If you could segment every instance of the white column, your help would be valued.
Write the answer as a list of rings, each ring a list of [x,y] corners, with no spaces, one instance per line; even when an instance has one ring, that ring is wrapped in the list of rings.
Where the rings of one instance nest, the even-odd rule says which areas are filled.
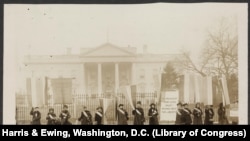
[[[190,89],[189,91],[190,85],[190,77],[189,73],[185,73],[184,76],[184,101],[185,103],[189,103],[190,99],[189,101],[190,97],[189,99],[190,95]]]
[[[102,93],[102,67],[100,63],[98,63],[98,95],[100,96]]]
[[[136,74],[135,67],[135,63],[132,63],[131,66],[131,83],[133,86],[136,82]]]
[[[152,75],[150,67],[149,67],[147,70],[145,66],[144,71],[145,69],[144,73],[145,72],[144,76],[145,74],[145,85],[146,83],[145,89],[146,91],[150,91],[152,87],[151,83],[152,81]]]
[[[117,63],[115,63],[115,93],[117,93],[119,86],[119,64]]]
[[[195,86],[194,84],[195,88],[195,103],[200,102],[201,102],[200,93],[201,84],[199,82],[199,76],[198,75],[194,75],[194,82]]]
[[[32,107],[37,107],[38,105],[37,93],[36,84],[36,77],[32,77],[31,80],[31,93],[32,103]]]
[[[86,87],[85,83],[86,85],[85,80],[86,82],[85,73],[85,65],[83,62],[82,67],[82,82],[81,80],[82,84],[81,83],[82,87],[82,91],[81,92],[85,94],[86,94]]]

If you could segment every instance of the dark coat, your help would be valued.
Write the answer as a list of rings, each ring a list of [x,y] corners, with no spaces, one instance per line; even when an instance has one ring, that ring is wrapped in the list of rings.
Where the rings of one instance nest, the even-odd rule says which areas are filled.
[[[205,115],[204,124],[207,125],[212,125],[213,124],[214,110],[211,108],[207,108],[209,109],[205,109]]]
[[[195,125],[199,125],[203,124],[202,119],[203,112],[201,108],[197,108],[197,107],[193,109],[193,116],[194,116],[193,120],[193,124]]]
[[[219,124],[223,125],[224,124],[228,124],[228,120],[226,115],[226,111],[225,107],[220,107],[218,110],[218,116]]]
[[[159,125],[158,118],[158,110],[155,108],[150,108],[148,112],[149,120],[149,125]]]
[[[128,125],[128,124],[127,120],[129,119],[127,111],[123,109],[118,109],[117,111],[118,125]]]
[[[41,113],[38,111],[34,111],[34,110],[33,108],[30,112],[30,115],[32,115],[32,118],[31,125],[41,125]]]
[[[183,116],[182,117],[182,121],[184,125],[191,125],[192,124],[192,120],[191,115],[192,113],[190,109],[186,108],[185,107],[182,111]]]
[[[103,113],[101,112],[96,112],[95,115],[95,120],[97,123],[97,125],[102,125],[103,124],[102,121],[103,117]]]
[[[145,121],[144,112],[145,111],[141,108],[136,108],[136,109],[132,111],[132,113],[134,116],[134,125],[143,125]]]
[[[56,118],[56,114],[54,113],[48,113],[46,118],[47,122],[47,125],[55,125],[57,120]]]
[[[182,118],[183,114],[181,113],[183,113],[182,109],[177,109],[176,114],[176,115],[175,125],[182,125],[183,123],[182,119],[184,118]]]
[[[64,125],[71,125],[72,123],[68,120],[72,117],[71,116],[68,110],[63,110],[60,114],[59,116],[61,120],[61,124]]]
[[[78,121],[82,122],[81,123],[81,125],[93,125],[92,116],[90,112],[91,111],[85,110],[86,115],[85,113],[84,115],[84,112],[81,112],[81,115],[78,119]]]

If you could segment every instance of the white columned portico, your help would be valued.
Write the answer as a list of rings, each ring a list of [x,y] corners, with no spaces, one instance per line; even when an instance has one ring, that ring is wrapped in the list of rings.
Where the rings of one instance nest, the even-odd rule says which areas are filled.
[[[85,80],[86,82],[85,73],[86,73],[85,70],[85,65],[83,62],[82,67],[82,82],[81,80],[82,84],[81,83],[82,87],[82,91],[85,95],[86,93],[86,87]]]
[[[135,65],[136,64],[132,62],[131,65],[131,83],[133,86],[136,82],[135,83],[136,77]]]
[[[119,88],[119,64],[117,63],[115,63],[115,93],[117,93]]]
[[[32,103],[32,107],[39,107],[38,104],[37,92],[36,85],[36,77],[32,77],[31,80],[31,93]]]
[[[98,95],[100,96],[102,93],[102,64],[100,63],[98,63]]]

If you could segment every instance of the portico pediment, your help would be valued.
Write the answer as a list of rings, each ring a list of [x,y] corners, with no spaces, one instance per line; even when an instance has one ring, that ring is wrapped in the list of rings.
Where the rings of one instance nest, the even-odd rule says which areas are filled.
[[[100,46],[96,48],[94,48],[83,54],[82,55],[82,56],[87,57],[105,57],[118,56],[122,56],[126,57],[124,56],[130,57],[128,56],[132,56],[136,55],[134,53],[127,50],[123,48],[115,46],[115,45],[108,43],[105,44]]]

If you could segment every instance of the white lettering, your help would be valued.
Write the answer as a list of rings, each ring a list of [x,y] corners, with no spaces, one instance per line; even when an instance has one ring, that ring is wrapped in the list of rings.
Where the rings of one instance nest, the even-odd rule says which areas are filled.
[[[49,131],[46,129],[41,129],[41,136],[60,136],[64,138],[66,138],[70,137],[70,133],[69,135],[68,131],[59,131],[55,129],[51,131]]]
[[[137,134],[137,130],[135,129],[131,129],[131,136],[136,136]]]
[[[20,131],[10,131],[7,129],[2,129],[2,136],[28,136],[28,134],[29,136],[28,131],[24,131],[22,128]]]

